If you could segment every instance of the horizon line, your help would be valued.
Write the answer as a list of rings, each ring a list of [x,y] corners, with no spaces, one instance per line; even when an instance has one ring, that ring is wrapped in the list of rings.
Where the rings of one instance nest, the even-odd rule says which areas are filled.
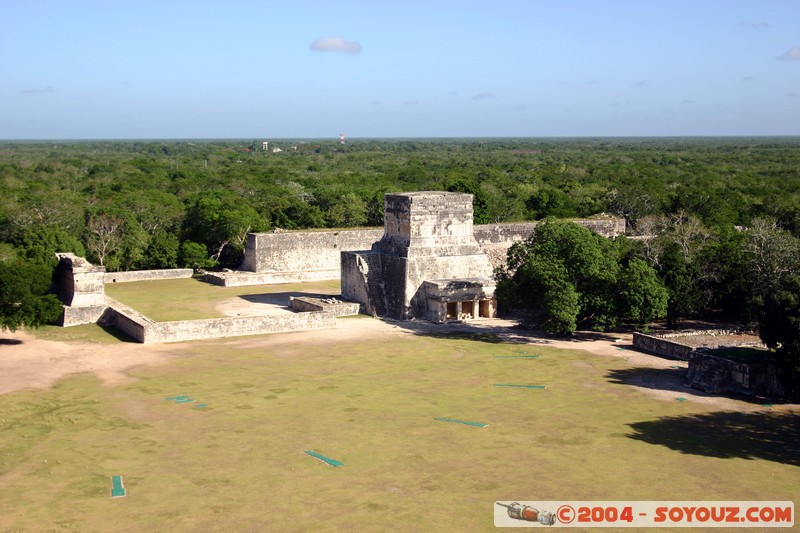
[[[346,141],[372,141],[377,140],[394,141],[427,140],[526,140],[549,139],[715,139],[741,139],[800,138],[800,133],[796,134],[747,134],[725,135],[703,134],[679,135],[579,135],[527,136],[383,136],[346,137]],[[109,137],[21,138],[0,138],[0,143],[73,142],[126,142],[199,141],[203,142],[224,141],[315,141],[327,141],[335,143],[341,142],[338,136],[322,137],[263,137]]]

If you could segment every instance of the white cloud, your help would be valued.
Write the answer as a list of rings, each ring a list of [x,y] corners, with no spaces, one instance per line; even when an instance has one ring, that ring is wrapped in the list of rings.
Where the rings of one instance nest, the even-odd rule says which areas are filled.
[[[24,94],[48,93],[51,93],[55,91],[53,87],[52,86],[48,86],[43,88],[37,88],[27,89],[20,91]]]
[[[477,94],[471,97],[472,100],[478,100],[497,99],[497,98],[493,93],[488,91],[484,91]]]
[[[788,51],[778,58],[779,59],[787,61],[800,61],[800,46],[794,46],[796,47],[791,47]]]
[[[354,55],[359,55],[362,51],[362,46],[357,42],[348,40],[340,36],[330,36],[317,39],[309,45],[309,49],[313,51],[332,52],[336,52]]]

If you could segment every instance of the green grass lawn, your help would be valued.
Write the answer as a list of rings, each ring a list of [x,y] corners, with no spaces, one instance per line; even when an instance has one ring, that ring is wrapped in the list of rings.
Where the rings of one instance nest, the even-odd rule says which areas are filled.
[[[699,403],[656,400],[612,379],[612,372],[626,367],[622,360],[577,352],[454,337],[411,336],[389,342],[333,342],[323,335],[311,343],[294,343],[299,334],[284,334],[267,349],[255,337],[188,344],[185,357],[157,366],[134,369],[134,383],[105,388],[92,374],[73,376],[46,391],[22,391],[0,397],[0,531],[493,531],[493,501],[504,500],[792,500],[800,491],[800,414],[766,410],[753,413],[716,413]],[[123,476],[128,496],[111,499],[113,475]],[[345,463],[335,469],[303,453],[308,449]],[[437,416],[486,423],[484,428],[436,421]],[[493,387],[496,383],[547,385],[545,390]],[[178,404],[165,399],[183,394],[197,402]],[[508,358],[524,350],[538,359]]]
[[[287,284],[234,287],[224,287],[214,285],[190,278],[117,283],[105,284],[105,290],[107,295],[133,308],[156,321],[190,320],[208,318],[216,318],[225,316],[215,308],[224,301],[237,297],[281,293],[307,292],[314,294],[339,294],[340,285],[338,280]],[[288,295],[284,304],[288,305]]]

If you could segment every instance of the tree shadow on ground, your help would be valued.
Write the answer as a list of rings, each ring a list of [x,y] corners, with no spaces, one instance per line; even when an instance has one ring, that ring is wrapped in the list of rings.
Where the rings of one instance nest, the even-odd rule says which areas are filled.
[[[587,331],[579,331],[570,336],[559,336],[546,333],[541,330],[522,326],[515,320],[498,319],[469,321],[453,321],[439,324],[417,319],[411,320],[397,320],[381,317],[381,320],[408,331],[416,335],[497,343],[549,345],[552,341],[569,342],[575,342],[576,346],[583,342],[602,340],[615,341],[618,335],[614,333],[603,333]]]
[[[632,385],[657,390],[661,390],[677,392],[683,392],[688,388],[684,386],[684,381],[688,370],[684,368],[668,369],[641,367],[636,368],[618,369],[609,370],[606,376],[612,384]],[[693,393],[700,395],[711,396],[696,390],[691,389]]]
[[[728,394],[710,394],[684,385],[688,369],[683,367],[677,368],[661,368],[637,367],[636,368],[618,369],[609,370],[606,376],[611,383],[636,386],[656,390],[670,391],[678,393],[690,393],[695,396],[710,397],[722,397],[755,404],[763,404],[767,402],[774,404],[792,403],[786,400],[732,393]]]
[[[0,345],[18,345],[23,344],[23,341],[19,339],[10,339],[0,338]]]
[[[627,437],[651,444],[664,446],[681,453],[721,458],[762,459],[800,467],[800,412],[755,412],[751,413],[729,412],[712,413],[667,417],[652,421],[637,422],[629,425],[632,431]]]

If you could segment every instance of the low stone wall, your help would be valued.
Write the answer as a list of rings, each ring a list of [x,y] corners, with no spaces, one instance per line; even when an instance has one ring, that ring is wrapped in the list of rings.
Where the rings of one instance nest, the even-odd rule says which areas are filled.
[[[778,367],[771,362],[757,363],[742,363],[708,353],[704,350],[722,347],[763,347],[759,340],[753,340],[753,335],[735,330],[725,330],[719,329],[678,332],[655,335],[648,335],[637,332],[633,332],[633,344],[636,348],[654,354],[689,361],[688,370],[685,385],[711,394],[730,393],[752,394],[779,397],[785,396],[785,390],[780,381]]]
[[[121,331],[138,342],[146,342],[146,330],[156,322],[135,310],[113,299],[106,297],[108,308],[97,323],[104,326],[111,326]]]
[[[334,314],[326,312],[310,312],[293,314],[246,317],[231,317],[185,321],[163,322],[155,323],[145,328],[144,337],[140,342],[148,343],[211,339],[225,337],[312,330],[334,328],[336,319]]]
[[[68,327],[85,324],[96,323],[107,309],[107,305],[99,305],[97,306],[76,307],[68,306],[63,306],[62,314],[59,320],[59,325],[63,327]]]
[[[692,354],[686,379],[686,385],[705,392],[714,394],[725,393],[739,393],[781,397],[785,395],[785,390],[780,382],[776,365],[769,363],[740,363],[710,354],[697,351]]]
[[[633,346],[646,352],[677,359],[688,361],[693,350],[693,348],[665,338],[637,332],[633,332]]]
[[[641,350],[660,355],[684,360],[688,360],[694,350],[702,348],[711,349],[721,347],[753,347],[766,348],[759,338],[751,333],[728,329],[714,329],[712,330],[691,330],[650,335],[637,332],[633,332],[633,345]]]
[[[317,281],[334,280],[339,278],[340,274],[339,269],[335,270],[312,270],[292,272],[269,272],[259,273],[239,271],[225,272],[209,272],[203,275],[202,280],[215,285],[230,287],[243,286],[276,284]]]
[[[289,297],[289,307],[296,312],[324,312],[331,313],[337,317],[344,316],[350,316],[359,314],[360,303],[356,302],[347,302],[338,300],[332,303],[329,298],[297,297]]]
[[[98,322],[102,325],[115,327],[135,340],[142,343],[173,342],[222,338],[225,337],[335,328],[336,316],[331,312],[315,312],[278,315],[231,317],[181,321],[157,322],[115,300],[107,298],[108,307]]]
[[[149,270],[118,272],[105,272],[105,283],[113,283],[124,282],[157,280],[168,279],[191,278],[193,274],[193,269],[163,269],[159,270]]]

